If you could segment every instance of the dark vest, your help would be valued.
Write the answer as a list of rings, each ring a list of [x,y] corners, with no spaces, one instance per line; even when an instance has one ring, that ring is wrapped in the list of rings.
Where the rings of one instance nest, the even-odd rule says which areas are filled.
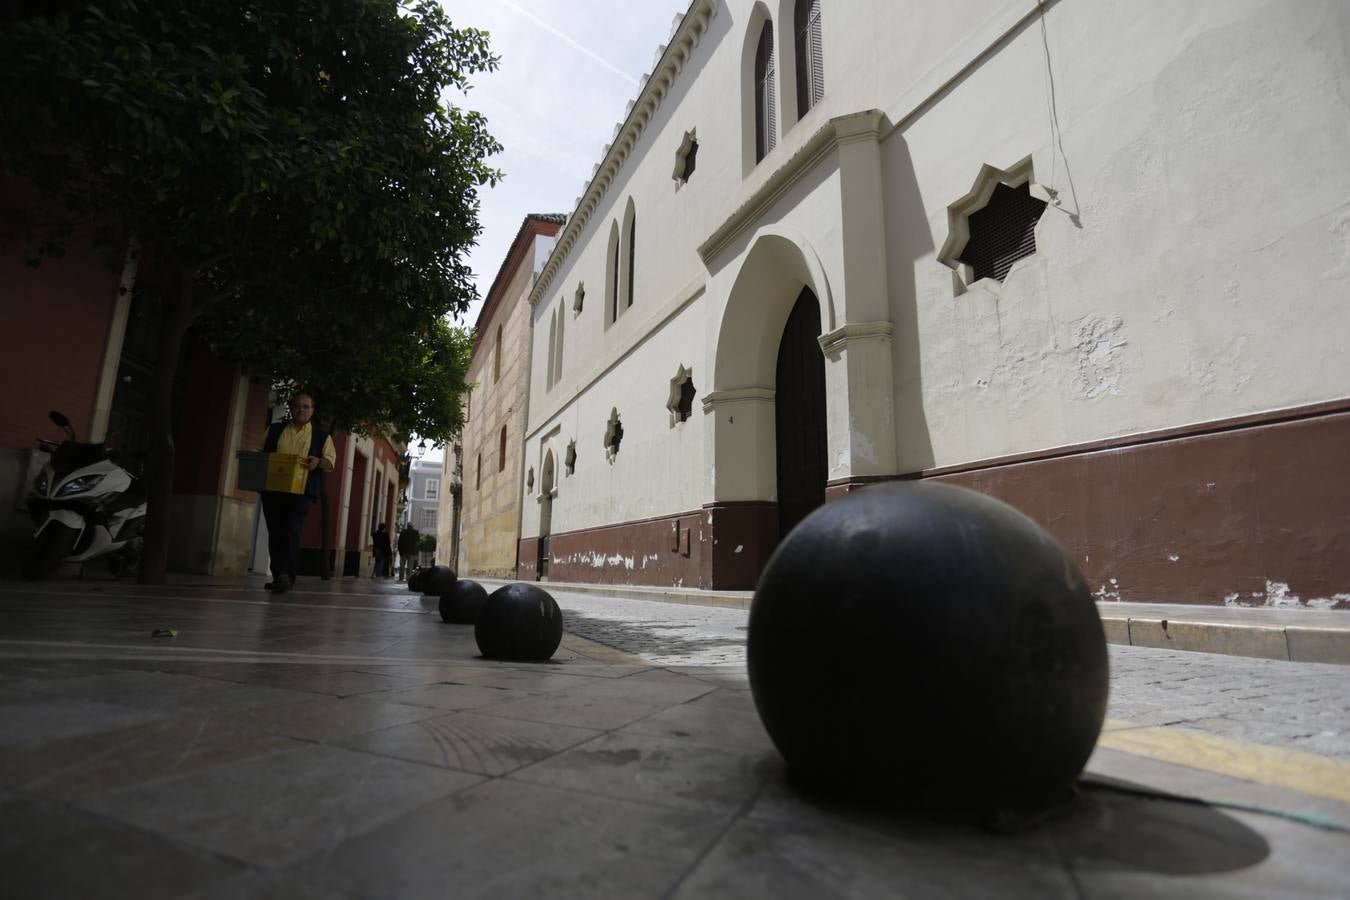
[[[311,422],[311,444],[308,455],[322,459],[324,446],[328,437],[327,433],[323,432]],[[320,494],[323,472],[321,468],[317,467],[308,474],[304,496],[317,500]],[[276,422],[269,426],[263,450],[269,452],[276,452],[281,434],[288,422]]]

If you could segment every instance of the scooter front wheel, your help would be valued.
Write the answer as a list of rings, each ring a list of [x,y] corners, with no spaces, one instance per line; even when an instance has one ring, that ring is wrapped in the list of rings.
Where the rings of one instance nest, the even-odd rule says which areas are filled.
[[[63,559],[71,554],[79,535],[78,531],[56,521],[49,521],[36,536],[23,561],[21,573],[25,579],[33,580],[45,577],[57,568]]]

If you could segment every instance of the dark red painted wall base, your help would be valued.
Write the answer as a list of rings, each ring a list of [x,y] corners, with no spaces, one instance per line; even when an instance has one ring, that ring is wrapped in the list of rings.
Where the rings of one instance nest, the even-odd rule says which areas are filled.
[[[1205,604],[1292,605],[1296,596],[1304,606],[1350,608],[1350,400],[1159,433],[909,475],[973,488],[1004,500],[1034,518],[1067,549],[1101,600]],[[778,540],[775,503],[711,504],[700,511],[551,536],[550,580],[663,585],[721,589],[751,589]],[[533,580],[537,540],[520,541],[519,578]],[[826,496],[831,499],[888,478],[868,478],[831,483]]]

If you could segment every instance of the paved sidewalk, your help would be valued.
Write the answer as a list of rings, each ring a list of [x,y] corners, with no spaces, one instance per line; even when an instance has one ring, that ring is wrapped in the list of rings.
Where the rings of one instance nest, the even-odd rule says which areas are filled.
[[[743,664],[744,610],[619,600],[558,590],[569,632],[551,664],[505,665],[478,658],[470,627],[441,624],[434,601],[372,580],[309,581],[279,599],[263,593],[258,578],[225,582],[191,578],[154,588],[104,582],[0,583],[0,862],[7,896],[179,898],[658,897],[1344,897],[1350,868],[1350,667],[1114,646],[1110,719],[1072,807],[1060,817],[1013,835],[822,800],[794,788],[755,714]]]

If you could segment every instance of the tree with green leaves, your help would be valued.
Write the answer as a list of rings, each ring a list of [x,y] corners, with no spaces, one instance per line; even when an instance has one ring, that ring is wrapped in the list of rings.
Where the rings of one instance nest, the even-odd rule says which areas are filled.
[[[150,505],[142,581],[161,582],[167,561],[168,506],[175,457],[170,422],[174,375],[187,329],[199,324],[223,356],[242,360],[250,373],[289,382],[320,382],[320,360],[327,359],[332,396],[349,422],[386,422],[398,431],[445,437],[458,426],[457,401],[443,399],[448,387],[429,372],[452,342],[438,323],[448,314],[465,312],[475,293],[463,256],[479,234],[477,191],[500,176],[484,160],[499,149],[481,116],[445,103],[447,89],[468,90],[470,76],[496,68],[484,32],[454,27],[439,5],[429,0],[296,0],[283,4],[252,0],[224,4],[197,0],[108,0],[97,5],[62,5],[63,13],[26,16],[0,30],[0,167],[30,182],[79,220],[98,221],[116,230],[138,292],[161,305],[162,321],[147,473]],[[71,231],[69,221],[31,228],[28,237],[39,250],[58,248]]]

